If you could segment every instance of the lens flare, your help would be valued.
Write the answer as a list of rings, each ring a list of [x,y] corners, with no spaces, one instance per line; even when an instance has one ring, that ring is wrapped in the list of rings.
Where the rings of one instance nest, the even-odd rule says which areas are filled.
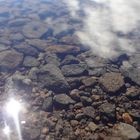
[[[21,109],[21,104],[17,101],[14,99],[10,99],[10,101],[8,102],[6,106],[6,111],[9,112],[7,113],[13,117],[16,117],[19,113]]]
[[[3,133],[8,136],[10,135],[11,131],[9,126],[7,125],[6,124],[3,130]]]
[[[21,103],[14,99],[10,99],[10,100],[6,105],[6,110],[9,115],[14,119],[14,121],[17,131],[19,140],[22,140],[21,130],[20,129],[19,116],[19,112],[20,112],[22,108]]]

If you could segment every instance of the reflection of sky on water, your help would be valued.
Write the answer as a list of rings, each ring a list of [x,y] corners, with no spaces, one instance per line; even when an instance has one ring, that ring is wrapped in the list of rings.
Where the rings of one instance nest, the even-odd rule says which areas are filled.
[[[114,0],[92,0],[93,3],[88,3],[84,4],[78,0],[73,0],[68,2],[66,0],[65,2],[68,6],[72,16],[76,18],[77,18],[78,14],[78,11],[82,9],[86,15],[82,20],[83,25],[83,29],[77,32],[77,34],[79,37],[82,43],[89,46],[93,49],[93,53],[94,52],[101,56],[107,57],[116,55],[122,52],[122,51],[128,53],[133,53],[139,48],[138,44],[134,44],[140,36],[139,35],[139,25],[140,19],[138,13],[139,15],[140,9],[140,2],[136,0],[132,1],[122,0],[112,1]]]
[[[139,36],[139,22],[140,2],[137,0],[130,1],[124,0],[116,0],[118,1],[110,0],[91,0],[87,1],[81,0],[73,0],[69,1],[65,0],[61,1],[57,0],[44,0],[38,1],[28,0],[30,1],[24,0],[10,0],[12,1],[5,0],[1,0],[2,5],[12,5],[14,8],[9,9],[12,13],[14,18],[26,17],[30,16],[30,17],[38,19],[39,18],[48,24],[50,28],[54,28],[53,29],[54,36],[60,32],[65,32],[67,29],[68,31],[74,29],[76,34],[79,38],[82,43],[83,44],[91,47],[95,53],[101,56],[107,57],[116,55],[123,51],[127,53],[132,53],[136,51],[139,47],[138,42]]]

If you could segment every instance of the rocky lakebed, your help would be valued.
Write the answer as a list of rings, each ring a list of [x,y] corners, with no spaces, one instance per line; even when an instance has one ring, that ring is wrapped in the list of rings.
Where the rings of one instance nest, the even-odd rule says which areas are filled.
[[[0,140],[7,140],[7,136],[3,132],[3,130],[5,123],[11,128],[10,135],[10,140],[140,140],[140,51],[130,55],[123,53],[114,58],[103,58],[95,54],[90,47],[82,45],[75,33],[78,30],[83,27],[79,19],[73,19],[69,14],[65,6],[59,0],[52,4],[51,1],[42,0],[42,2],[30,0],[22,0],[18,1],[12,0],[0,0]],[[21,137],[23,138],[19,139],[13,120],[14,119],[6,114],[5,105],[11,97],[13,98],[21,103],[23,107],[19,114],[19,121]],[[51,18],[54,22],[49,22]],[[65,23],[67,23],[67,28],[65,28]]]

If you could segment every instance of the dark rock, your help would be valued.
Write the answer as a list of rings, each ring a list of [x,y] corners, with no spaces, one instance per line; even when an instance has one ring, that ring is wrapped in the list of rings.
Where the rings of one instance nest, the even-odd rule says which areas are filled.
[[[78,64],[79,62],[79,60],[75,57],[71,55],[67,55],[61,63],[61,65],[67,65],[74,64]]]
[[[140,110],[138,109],[139,110],[135,109],[133,109],[129,111],[129,114],[136,120],[140,122]]]
[[[41,86],[46,87],[51,90],[58,92],[68,91],[69,90],[69,86],[67,82],[61,72],[59,68],[56,66],[52,64],[47,64],[40,68],[39,72],[37,74],[38,78],[38,82],[39,82]]]
[[[74,35],[70,36],[65,36],[60,39],[59,42],[71,45],[80,45],[80,43],[78,37]]]
[[[44,51],[45,53],[45,50],[48,46],[48,42],[46,40],[36,39],[28,39],[26,40],[27,44],[29,44],[31,46],[35,47],[36,49],[40,51]]]
[[[97,76],[98,77],[106,73],[106,68],[101,68],[103,67],[100,68],[96,68],[88,69],[88,72],[90,76]]]
[[[96,84],[97,82],[97,78],[95,77],[89,77],[91,78],[87,78],[83,80],[82,79],[82,83],[86,86],[92,86]]]
[[[85,76],[80,76],[82,77],[66,77],[66,79],[69,84],[71,88],[72,89],[79,88],[82,84],[81,80],[82,81],[84,78],[85,80]]]
[[[69,76],[67,77],[72,76],[76,76],[85,75],[86,73],[86,65],[84,64],[73,64],[69,65],[64,65],[61,69],[61,70],[64,75],[65,76]]]
[[[49,98],[44,99],[43,106],[42,104],[42,109],[45,111],[49,111],[49,112],[53,110],[53,98],[51,97],[47,97]]]
[[[46,63],[51,64],[55,64],[53,65],[59,66],[60,64],[60,62],[56,54],[48,52],[46,52],[45,55],[45,59]]]
[[[23,59],[23,55],[22,54],[17,52],[13,50],[8,50],[6,51],[0,52],[0,70],[3,71],[8,70],[12,70],[16,68],[21,64]]]
[[[75,101],[71,99],[68,95],[64,94],[57,94],[59,95],[55,95],[53,99],[55,103],[55,107],[58,107],[59,106],[63,108],[67,108],[70,104],[74,104],[75,102]]]
[[[80,97],[79,92],[81,92],[77,89],[75,89],[70,92],[70,96],[73,100],[80,101]]]
[[[122,75],[119,73],[107,73],[105,74],[101,77],[99,81],[101,85],[105,90],[106,91],[111,93],[119,91],[124,85],[125,83],[124,84],[124,79]]]
[[[90,97],[91,95],[89,92],[81,91],[79,93],[80,96]]]
[[[14,47],[17,51],[24,54],[24,55],[35,56],[35,57],[38,56],[39,52],[34,48],[33,47],[28,45],[29,44],[23,43],[22,44],[16,45]]]
[[[124,69],[122,70],[125,77],[129,78],[130,80],[138,85],[140,85],[140,68],[127,68],[129,69]]]
[[[115,110],[115,105],[109,103],[106,103],[102,104],[99,108],[99,110],[101,114],[100,114],[102,119],[104,120],[102,121],[107,121],[108,123],[109,120],[114,121],[116,117]]]
[[[85,105],[91,105],[92,103],[92,102],[91,98],[85,96],[81,96],[80,98],[82,103]]]
[[[95,119],[96,115],[95,113],[95,109],[92,107],[91,106],[83,108],[83,112],[85,116],[86,115],[88,117]]]
[[[40,63],[39,62],[35,57],[30,56],[26,56],[24,59],[23,64],[23,66],[28,67],[38,67]]]
[[[76,114],[75,118],[76,120],[80,120],[84,118],[85,118],[85,114],[83,113],[79,113],[77,114]]]

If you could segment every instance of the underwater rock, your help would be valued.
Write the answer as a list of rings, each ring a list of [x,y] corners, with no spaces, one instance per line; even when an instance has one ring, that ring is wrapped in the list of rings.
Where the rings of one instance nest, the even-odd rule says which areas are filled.
[[[84,64],[73,64],[69,65],[66,65],[62,66],[61,70],[65,77],[66,76],[68,77],[73,76],[78,76],[85,75],[87,71],[86,70],[86,65]]]
[[[22,44],[16,45],[14,46],[14,50],[15,49],[21,53],[25,54],[23,55],[36,56],[34,57],[38,56],[39,52],[33,47],[28,45],[29,44],[24,43],[20,43]]]
[[[46,87],[49,89],[50,89],[56,92],[56,93],[58,92],[67,91],[69,90],[69,86],[65,78],[61,72],[61,71],[56,65],[52,64],[48,64],[46,65],[45,65],[41,68],[40,69],[37,75],[38,75],[38,82],[39,82],[41,86]]]
[[[102,85],[105,90],[106,91],[110,93],[113,93],[119,91],[124,85],[124,80],[123,76],[119,73],[115,73],[111,72],[113,73],[107,73],[102,76],[102,78],[101,76],[99,81],[101,85],[101,87]]]
[[[75,102],[75,101],[71,99],[68,95],[64,94],[57,94],[59,95],[55,95],[54,98],[53,98],[56,105],[55,104],[56,107],[60,106],[64,108],[66,108],[68,105],[76,103]]]
[[[23,66],[28,67],[38,67],[40,63],[39,62],[35,57],[30,56],[26,56],[24,59],[23,64]]]
[[[17,68],[22,62],[23,58],[23,55],[22,54],[17,52],[14,50],[9,50],[1,52],[0,53],[0,70],[2,71],[13,70]]]
[[[38,21],[34,21],[27,23],[23,28],[22,33],[23,31],[23,35],[27,38],[39,38],[44,34],[46,33],[48,29],[46,24],[43,23]]]

